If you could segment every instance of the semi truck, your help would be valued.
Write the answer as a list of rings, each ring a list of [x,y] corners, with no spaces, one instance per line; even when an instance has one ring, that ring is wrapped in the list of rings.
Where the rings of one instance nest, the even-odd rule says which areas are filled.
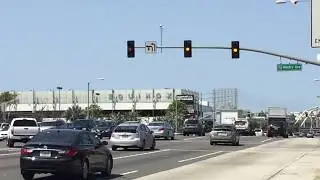
[[[276,107],[270,107],[268,108],[267,119],[267,123],[268,121],[267,128],[267,136],[270,137],[274,137],[281,136],[285,138],[288,138],[288,129],[287,114],[287,110],[286,108]]]

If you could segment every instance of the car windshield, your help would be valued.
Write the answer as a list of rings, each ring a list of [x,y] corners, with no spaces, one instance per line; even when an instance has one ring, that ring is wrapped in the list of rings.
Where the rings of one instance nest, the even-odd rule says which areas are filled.
[[[187,124],[198,124],[198,121],[196,120],[188,120],[184,123]]]
[[[73,122],[73,126],[76,127],[92,127],[93,125],[92,121],[90,120],[76,120]]]
[[[18,120],[14,121],[13,126],[23,126],[21,127],[26,126],[37,126],[37,124],[35,120],[30,120],[24,119],[22,120]]]
[[[46,131],[40,132],[33,138],[28,142],[33,143],[41,142],[50,143],[57,143],[66,144],[70,144],[74,143],[77,137],[78,133],[77,133],[73,131],[61,131],[57,130],[59,131]]]
[[[164,123],[160,122],[155,123],[157,122],[153,123],[149,123],[149,126],[164,126]]]
[[[116,132],[123,132],[132,133],[136,133],[137,127],[139,126],[117,126],[115,130],[113,131]]]
[[[214,126],[214,131],[231,131],[232,128],[229,126],[216,126],[215,128]]]

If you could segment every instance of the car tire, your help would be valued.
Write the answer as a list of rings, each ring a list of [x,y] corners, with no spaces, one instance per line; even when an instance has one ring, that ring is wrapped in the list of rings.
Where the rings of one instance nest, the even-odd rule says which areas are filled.
[[[155,150],[156,145],[156,141],[154,139],[152,145],[150,149],[153,150]]]
[[[183,136],[186,136],[187,135],[184,131],[183,134]]]
[[[113,160],[112,156],[109,155],[106,160],[106,165],[105,169],[102,173],[103,176],[106,177],[111,176],[113,167]]]
[[[117,149],[117,146],[113,146],[110,148],[114,151],[118,150]]]
[[[14,141],[13,141],[9,139],[7,139],[7,146],[11,148],[15,147],[14,146]]]
[[[172,135],[171,140],[174,140],[175,138],[175,136],[173,136]]]
[[[26,171],[25,172],[21,172],[21,174],[24,180],[32,180],[34,177],[35,173]]]
[[[215,143],[211,141],[210,140],[210,145],[215,145]]]
[[[141,150],[139,151],[144,151],[145,147],[145,140],[143,140],[142,145],[139,149]]]
[[[84,160],[81,165],[81,171],[79,175],[80,175],[80,179],[83,180],[88,180],[89,178],[89,168],[88,161],[86,160]]]

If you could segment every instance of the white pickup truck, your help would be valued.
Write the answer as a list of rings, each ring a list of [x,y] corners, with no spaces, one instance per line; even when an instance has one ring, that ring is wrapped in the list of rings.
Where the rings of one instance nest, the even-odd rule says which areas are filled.
[[[7,146],[10,147],[14,147],[14,143],[17,142],[24,142],[24,143],[28,141],[40,131],[40,127],[39,127],[37,122],[36,119],[32,118],[14,118],[11,122],[10,126],[8,130]]]

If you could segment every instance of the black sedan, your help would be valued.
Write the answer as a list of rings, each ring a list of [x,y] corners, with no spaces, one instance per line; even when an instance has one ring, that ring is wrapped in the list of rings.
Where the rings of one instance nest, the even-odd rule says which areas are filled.
[[[36,173],[50,173],[60,175],[66,175],[68,174],[78,178],[76,179],[88,180],[88,175],[100,172],[105,176],[110,176],[113,166],[113,158],[111,153],[105,145],[109,144],[105,141],[101,141],[95,137],[95,135],[87,131],[67,129],[49,129],[39,133],[32,139],[22,147],[20,158],[20,167],[22,176],[26,180],[31,180]]]

